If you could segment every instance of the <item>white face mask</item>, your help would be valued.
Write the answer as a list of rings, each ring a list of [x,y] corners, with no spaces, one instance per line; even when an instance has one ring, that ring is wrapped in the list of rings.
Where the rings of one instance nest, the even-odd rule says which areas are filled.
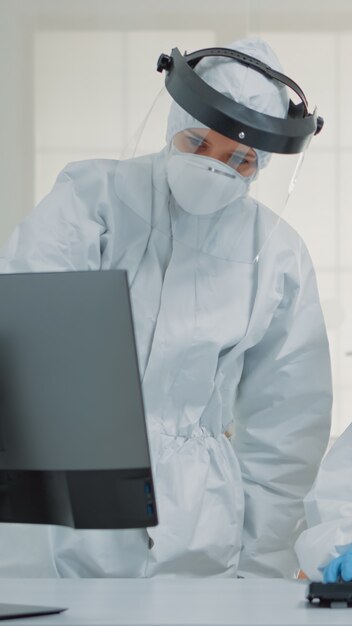
[[[245,178],[229,166],[211,158],[182,152],[177,150],[173,147],[167,157],[167,177],[172,194],[179,205],[186,211],[195,215],[205,215],[217,212],[247,193],[252,177]]]

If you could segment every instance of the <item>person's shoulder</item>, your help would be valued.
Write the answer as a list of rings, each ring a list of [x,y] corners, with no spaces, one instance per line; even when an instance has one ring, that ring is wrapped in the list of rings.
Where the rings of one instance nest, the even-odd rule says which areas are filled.
[[[258,202],[258,219],[260,226],[260,230],[263,241],[268,240],[268,246],[271,239],[271,246],[275,248],[278,251],[282,252],[285,250],[288,252],[302,253],[302,251],[307,252],[307,247],[302,237],[289,222],[285,219],[285,213],[279,214],[270,209],[266,206]]]
[[[91,181],[101,179],[105,179],[110,176],[113,176],[116,170],[117,165],[120,161],[113,159],[109,159],[98,158],[92,159],[68,162],[65,166],[59,173],[57,178],[57,182],[65,181],[69,180],[73,182]]]
[[[70,162],[61,170],[57,178],[57,183],[70,181],[76,186],[88,186],[92,187],[95,184],[99,186],[106,184],[117,184],[120,178],[125,181],[132,179],[140,180],[143,175],[150,179],[150,174],[159,155],[150,154],[125,160],[99,158]]]

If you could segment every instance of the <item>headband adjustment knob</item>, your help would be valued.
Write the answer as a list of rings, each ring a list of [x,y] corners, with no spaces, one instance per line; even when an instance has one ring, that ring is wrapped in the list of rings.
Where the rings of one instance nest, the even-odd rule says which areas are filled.
[[[163,53],[159,56],[159,58],[157,64],[157,70],[158,72],[162,72],[164,70],[168,71],[171,69],[172,61],[172,57]]]

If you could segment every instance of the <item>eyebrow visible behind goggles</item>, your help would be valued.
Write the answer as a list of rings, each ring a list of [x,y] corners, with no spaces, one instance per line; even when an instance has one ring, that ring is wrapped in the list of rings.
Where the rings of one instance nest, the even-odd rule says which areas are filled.
[[[232,152],[227,152],[230,157],[235,154],[240,157],[244,157],[252,161],[256,161],[257,157],[256,153],[253,148],[247,147],[247,150],[242,150],[239,148]],[[212,144],[207,141],[206,136],[199,134],[194,131],[186,129],[188,130],[184,131],[190,136],[198,140],[207,146],[211,148]]]

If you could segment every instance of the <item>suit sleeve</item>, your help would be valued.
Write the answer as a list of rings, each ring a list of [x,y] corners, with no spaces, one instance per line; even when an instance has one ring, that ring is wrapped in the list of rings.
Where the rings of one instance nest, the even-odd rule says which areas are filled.
[[[292,577],[298,565],[294,550],[294,542],[304,526],[303,499],[313,483],[319,464],[327,445],[330,428],[331,400],[331,380],[329,350],[314,272],[307,250],[301,242],[295,269],[283,275],[282,296],[263,338],[245,353],[243,374],[240,382],[235,410],[236,424],[234,447],[240,461],[245,489],[245,511],[243,545],[240,562],[240,573],[245,576]]]
[[[76,162],[68,165],[59,175],[53,189],[29,214],[16,228],[0,255],[0,273],[6,273],[59,271],[101,269],[102,242],[108,227],[106,216],[102,211],[101,197],[103,193],[101,177],[98,170],[99,166],[92,162]]]

